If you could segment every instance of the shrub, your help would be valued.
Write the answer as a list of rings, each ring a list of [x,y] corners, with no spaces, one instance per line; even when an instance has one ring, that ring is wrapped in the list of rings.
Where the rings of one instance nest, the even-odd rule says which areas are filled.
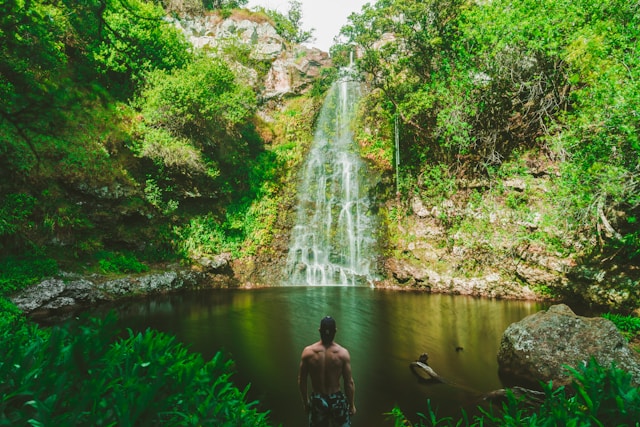
[[[39,281],[46,277],[54,276],[58,271],[58,265],[55,260],[46,258],[19,258],[10,257],[0,260],[0,295],[6,295],[22,289]]]
[[[620,331],[628,341],[632,339],[640,333],[640,318],[635,317],[609,313],[605,313],[601,316],[613,322]]]
[[[523,399],[516,398],[513,392],[508,391],[506,401],[501,408],[490,407],[486,409],[479,407],[481,414],[470,419],[463,410],[461,418],[457,421],[450,417],[439,419],[429,405],[427,414],[419,414],[419,423],[412,424],[396,406],[389,414],[396,426],[413,426],[417,427],[434,426],[582,426],[628,426],[637,425],[637,421],[640,417],[640,393],[631,380],[631,374],[617,368],[613,364],[609,367],[602,367],[592,358],[589,362],[577,368],[567,368],[573,379],[570,387],[559,387],[555,390],[552,383],[543,384],[545,399],[541,405],[535,406]]]
[[[136,334],[130,331],[125,338],[117,339],[113,315],[104,320],[88,319],[68,326],[43,329],[23,321],[0,322],[0,425],[63,425],[86,426],[108,425],[131,426],[179,426],[200,425],[233,426],[243,425],[268,426],[267,413],[258,412],[255,408],[257,402],[246,402],[247,389],[240,390],[231,383],[231,362],[218,354],[206,363],[199,354],[191,353],[171,336],[151,330]]]
[[[97,254],[100,270],[104,273],[139,273],[148,271],[148,267],[137,260],[137,259],[134,255],[126,253],[102,252]]]

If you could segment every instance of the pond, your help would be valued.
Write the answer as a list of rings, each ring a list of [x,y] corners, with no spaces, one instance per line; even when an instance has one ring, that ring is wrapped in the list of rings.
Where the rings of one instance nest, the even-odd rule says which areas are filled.
[[[120,303],[117,309],[120,326],[140,331],[149,327],[173,334],[190,348],[209,359],[219,350],[235,361],[234,382],[241,388],[250,383],[249,399],[261,401],[260,410],[270,410],[273,424],[291,427],[307,425],[297,386],[297,375],[302,348],[319,339],[318,329],[321,318],[329,314],[337,320],[336,341],[350,351],[356,388],[357,413],[353,420],[353,426],[376,426],[393,425],[385,414],[397,406],[413,420],[417,412],[426,412],[428,399],[440,416],[459,415],[461,407],[472,409],[481,402],[482,394],[502,387],[496,357],[502,334],[508,325],[544,308],[537,302],[501,301],[468,297],[382,290],[365,287],[339,286],[320,286],[298,287],[289,286],[250,290],[214,290],[177,294]],[[424,352],[428,352],[430,365],[448,384],[421,384],[408,367]]]

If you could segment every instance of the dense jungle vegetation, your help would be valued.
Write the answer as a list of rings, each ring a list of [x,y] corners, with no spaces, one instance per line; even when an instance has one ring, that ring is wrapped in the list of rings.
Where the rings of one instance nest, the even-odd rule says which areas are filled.
[[[286,113],[275,129],[259,127],[256,91],[234,75],[228,59],[266,73],[268,65],[252,58],[246,48],[233,47],[210,55],[194,51],[172,25],[165,21],[166,11],[155,2],[112,0],[77,2],[8,1],[2,5],[1,114],[1,156],[0,259],[3,289],[13,291],[60,269],[121,272],[143,272],[149,263],[186,259],[204,253],[231,252],[237,256],[255,252],[259,245],[267,246],[277,206],[278,173],[295,152],[297,131],[309,130],[298,116],[305,107],[304,101]],[[267,151],[265,142],[274,132],[287,133],[290,144]],[[175,14],[194,9],[200,2],[168,2],[168,10]],[[224,17],[244,3],[226,1],[213,4]],[[288,38],[306,37],[280,24]],[[271,19],[264,13],[256,13],[254,19]],[[274,12],[279,23],[287,19]]]
[[[269,64],[253,59],[246,49],[205,53],[195,51],[164,17],[215,9],[223,15],[250,12],[236,10],[245,1],[41,0],[5,0],[0,6],[0,298],[63,269],[123,273],[144,271],[154,264],[228,252],[237,257],[268,251],[277,228],[278,207],[288,196],[281,190],[309,138],[315,103],[322,93],[323,81],[307,96],[289,102],[272,125],[262,122],[255,113],[261,107],[257,91],[235,75],[229,59],[264,73]],[[400,194],[444,199],[457,190],[457,178],[493,180],[527,170],[529,158],[544,159],[553,165],[555,190],[546,196],[559,215],[549,219],[585,260],[621,266],[636,273],[640,252],[640,102],[639,63],[640,2],[613,0],[435,1],[379,0],[351,17],[343,32],[344,42],[331,49],[337,67],[346,63],[354,44],[360,54],[357,63],[371,89],[367,102],[366,130],[359,134],[365,155],[383,169],[392,171],[394,119],[401,124]],[[20,316],[6,299],[1,299],[2,361],[0,365],[0,425],[103,424],[142,425],[159,421],[167,424],[264,425],[269,421],[228,382],[232,365],[219,359],[206,363],[167,337],[152,331],[119,339],[107,326],[90,323],[79,330],[37,328]],[[489,414],[482,420],[467,420],[465,425],[549,425],[555,420],[608,425],[637,419],[640,398],[624,373],[591,367],[574,373],[582,391],[576,398],[549,389],[546,408],[538,416],[510,402],[504,418]],[[271,19],[290,42],[305,41],[310,35],[296,27],[295,6],[290,17],[263,10],[254,19]],[[145,381],[151,368],[164,386],[151,389]],[[122,400],[133,396],[145,403],[133,408]],[[410,425],[396,410],[396,425]],[[87,397],[72,405],[71,395]],[[526,206],[526,199],[513,199],[515,205]],[[440,425],[453,421],[423,420]]]
[[[405,159],[402,174],[404,192],[421,192],[425,196],[447,197],[452,192],[448,177],[505,177],[527,168],[530,155],[556,164],[554,184],[558,190],[548,196],[548,204],[558,209],[557,226],[578,243],[579,255],[599,261],[610,260],[621,265],[637,265],[640,253],[640,231],[638,227],[640,154],[638,43],[640,8],[637,2],[615,1],[506,1],[470,2],[463,0],[417,2],[413,1],[381,0],[350,17],[350,24],[342,30],[345,43],[332,48],[335,59],[355,45],[362,49],[358,64],[373,88],[369,102],[381,121],[390,125],[396,115],[402,124],[400,159]],[[372,154],[389,163],[391,132],[388,128],[382,140],[369,136]],[[426,182],[419,188],[417,176]]]
[[[14,289],[58,269],[100,269],[107,272],[141,271],[155,261],[194,259],[203,254],[229,252],[238,257],[271,250],[285,175],[300,157],[314,105],[306,96],[278,116],[275,124],[264,124],[255,113],[260,106],[256,91],[234,75],[229,58],[264,75],[268,66],[238,47],[206,56],[193,50],[173,27],[162,20],[167,13],[158,3],[112,0],[79,2],[8,1],[2,5],[1,114],[1,183],[0,264],[17,279],[2,276],[5,287]],[[446,199],[460,189],[460,183],[487,177],[490,186],[511,175],[536,173],[530,162],[549,162],[554,186],[544,202],[556,212],[542,219],[555,228],[553,236],[540,230],[521,237],[542,240],[591,262],[623,267],[636,276],[640,251],[638,171],[638,4],[631,2],[490,2],[481,5],[461,0],[444,2],[380,1],[353,15],[343,31],[345,43],[334,46],[332,54],[337,66],[344,65],[354,44],[359,52],[357,63],[371,89],[359,138],[365,155],[383,169],[392,171],[394,118],[400,119],[400,190],[407,200],[415,192],[425,198]],[[288,16],[262,11],[251,19],[271,19],[288,41],[307,40],[310,34],[299,29],[299,4]],[[174,1],[164,5],[171,14],[205,10],[201,2]],[[227,15],[243,2],[204,2]],[[527,193],[509,196],[507,204],[527,210]],[[320,95],[324,80],[312,94]]]

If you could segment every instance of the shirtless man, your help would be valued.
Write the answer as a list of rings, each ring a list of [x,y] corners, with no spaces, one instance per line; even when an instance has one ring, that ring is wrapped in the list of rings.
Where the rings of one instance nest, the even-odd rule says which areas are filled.
[[[321,340],[306,347],[302,352],[298,380],[299,387],[305,411],[309,414],[309,427],[351,427],[350,417],[356,413],[356,408],[354,402],[355,386],[352,375],[349,351],[333,341],[336,331],[336,323],[334,319],[328,316],[321,320],[319,331]],[[307,379],[310,375],[312,391],[308,397]],[[344,394],[340,388],[340,380],[341,376],[344,384]]]

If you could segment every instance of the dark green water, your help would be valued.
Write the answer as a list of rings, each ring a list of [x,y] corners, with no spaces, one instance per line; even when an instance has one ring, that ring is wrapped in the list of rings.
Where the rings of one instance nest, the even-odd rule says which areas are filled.
[[[254,290],[219,290],[167,296],[127,303],[118,309],[121,325],[137,331],[150,327],[173,334],[192,349],[209,358],[221,350],[236,362],[237,373],[233,377],[240,388],[251,383],[250,399],[260,399],[263,410],[270,410],[273,423],[289,427],[306,426],[297,386],[297,373],[300,355],[304,346],[317,340],[319,321],[326,314],[336,318],[338,329],[336,341],[350,350],[355,381],[357,414],[352,421],[354,426],[371,427],[393,425],[384,414],[397,405],[414,420],[416,412],[425,412],[428,398],[441,415],[459,415],[459,407],[474,408],[483,393],[502,387],[498,374],[496,356],[502,334],[508,325],[543,308],[538,303],[488,300],[476,298],[378,290],[364,287],[280,287]],[[408,367],[422,352],[428,352],[430,366],[452,384],[421,384]]]

